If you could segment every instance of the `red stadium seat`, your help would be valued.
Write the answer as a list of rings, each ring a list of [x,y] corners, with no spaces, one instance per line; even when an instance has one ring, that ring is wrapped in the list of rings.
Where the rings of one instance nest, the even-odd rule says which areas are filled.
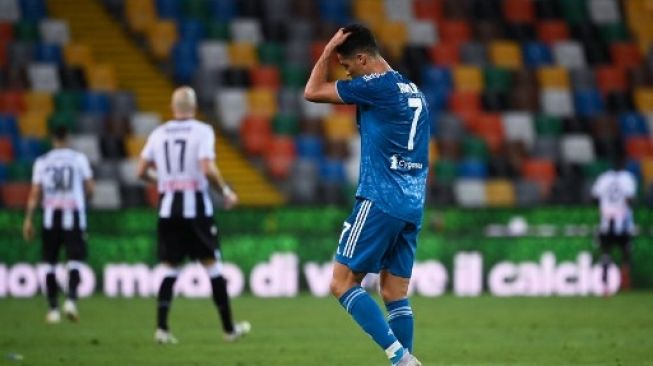
[[[479,136],[485,141],[491,152],[498,153],[503,145],[504,139],[504,134],[502,121],[500,115],[495,113],[481,113],[472,120],[470,122],[469,129]]]
[[[449,102],[449,107],[451,111],[463,119],[465,123],[468,123],[481,112],[482,108],[481,100],[479,94],[471,91],[454,91],[451,95]]]
[[[5,113],[12,114],[16,116],[20,114],[24,113],[26,108],[24,99],[23,92],[14,90],[7,90],[0,93],[0,113]]]
[[[14,158],[13,145],[11,139],[8,137],[0,137],[0,163],[8,163],[12,162]]]
[[[258,66],[260,67],[255,67],[250,70],[250,77],[252,84],[252,86],[257,87],[267,88],[275,90],[279,89],[281,83],[281,79],[279,71],[275,66]]]
[[[537,35],[539,40],[547,43],[551,44],[555,42],[569,39],[569,30],[567,25],[564,21],[560,20],[547,20],[537,23]]]
[[[430,48],[429,52],[431,61],[436,65],[447,66],[451,67],[456,65],[460,63],[460,59],[459,46],[457,43],[440,43]]]
[[[243,147],[247,154],[251,156],[260,156],[265,152],[271,140],[272,134],[270,118],[261,116],[247,116],[242,120],[240,131],[240,135]]]
[[[30,183],[22,182],[17,182],[13,183],[5,183],[0,187],[3,205],[8,208],[24,208],[28,198],[30,190]]]
[[[296,152],[294,140],[292,137],[284,136],[274,136],[272,139],[266,152],[265,159],[268,170],[271,176],[277,179],[283,179],[288,177],[291,168],[296,157]]]
[[[528,159],[522,165],[522,176],[527,179],[534,181],[540,184],[543,193],[547,194],[556,177],[556,171],[554,163],[552,161],[544,159]]]
[[[535,11],[533,1],[529,0],[503,0],[503,11],[504,17],[508,22],[517,23],[532,23],[535,19]]]
[[[626,90],[627,86],[626,74],[624,69],[620,67],[610,66],[601,66],[596,69],[596,76],[598,88],[604,93],[613,92],[613,91],[622,92]]]
[[[422,20],[430,20],[436,23],[440,22],[443,18],[443,8],[441,0],[413,0],[413,10],[416,18]]]
[[[9,42],[13,40],[13,25],[9,23],[5,22],[0,22],[0,44]]]
[[[441,41],[452,44],[459,44],[468,42],[471,39],[472,33],[471,27],[467,21],[459,20],[446,20],[439,23],[439,32]]]
[[[653,157],[653,142],[650,137],[644,136],[639,136],[637,137],[632,137],[627,139],[626,144],[626,150],[628,157],[634,159],[639,160],[646,157]]]
[[[632,67],[640,65],[642,61],[642,56],[639,48],[636,43],[628,42],[619,42],[613,43],[610,47],[610,51],[612,59],[614,65],[627,68]]]

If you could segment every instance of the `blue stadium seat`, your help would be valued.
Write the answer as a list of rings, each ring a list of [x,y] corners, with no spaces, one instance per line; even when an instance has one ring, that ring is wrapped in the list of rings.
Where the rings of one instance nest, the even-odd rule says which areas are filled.
[[[0,184],[4,183],[7,181],[8,175],[8,171],[7,166],[1,163],[0,164]]]
[[[54,63],[58,65],[62,64],[62,53],[60,45],[54,44],[40,43],[36,45],[36,60],[40,62]]]
[[[628,160],[626,164],[626,170],[633,174],[637,180],[637,181],[641,183],[642,181],[642,173],[640,163],[638,160]],[[641,184],[637,184],[640,186],[641,188]]]
[[[526,65],[532,67],[539,67],[545,65],[550,65],[553,61],[551,51],[548,46],[543,43],[539,42],[529,42],[525,43],[522,49],[523,58]]]
[[[433,115],[435,115],[442,111],[446,110],[448,104],[450,93],[450,89],[441,87],[426,87],[426,86],[421,89],[428,103],[430,111]]]
[[[181,14],[179,5],[181,3],[177,0],[156,0],[156,5],[157,13],[160,18],[169,19],[177,19]]]
[[[597,89],[586,89],[582,90],[579,90],[574,93],[574,97],[576,112],[580,117],[594,117],[600,114],[605,110],[605,106],[601,95]]]
[[[346,0],[320,0],[318,6],[319,10],[322,20],[336,24],[340,25],[349,23],[351,19],[351,14],[350,1]]]
[[[211,11],[211,15],[214,20],[226,22],[231,20],[238,15],[238,9],[236,0],[210,0],[210,4],[209,7]]]
[[[324,156],[322,139],[317,136],[307,135],[303,135],[297,137],[295,142],[296,144],[297,153],[299,158],[309,160],[318,161],[322,160]]]
[[[619,115],[619,126],[622,137],[643,136],[648,135],[648,130],[646,121],[644,117],[640,114],[636,112],[629,112]]]
[[[485,161],[473,158],[468,158],[461,161],[458,165],[457,169],[457,173],[459,177],[468,178],[474,178],[483,179],[488,176],[488,167]]]
[[[203,23],[197,20],[193,19],[183,19],[178,24],[178,32],[180,40],[187,41],[197,42],[205,37],[205,29]]]
[[[174,63],[174,78],[177,83],[189,83],[192,79],[193,75],[199,64],[199,59],[197,51],[197,44],[196,42],[185,40],[187,41],[179,41],[174,47],[172,52]]]
[[[346,182],[346,178],[344,166],[342,160],[328,158],[323,160],[320,164],[320,176],[322,182],[343,184]]]
[[[44,0],[20,0],[21,19],[26,20],[36,21],[40,20],[45,17],[47,12]]]
[[[34,138],[22,138],[14,140],[14,153],[15,157],[19,160],[26,161],[33,161],[38,157],[45,152],[45,148],[42,140]]]
[[[14,139],[18,137],[19,133],[17,122],[15,117],[10,115],[0,115],[0,136],[6,136]]]
[[[453,86],[452,76],[451,71],[447,68],[433,66],[425,68],[422,72],[421,79],[421,86],[424,88],[433,88],[435,87],[440,88],[451,89]]]
[[[108,95],[104,93],[100,92],[86,92],[82,98],[82,109],[84,112],[97,114],[108,115],[111,109],[110,106],[110,101]]]

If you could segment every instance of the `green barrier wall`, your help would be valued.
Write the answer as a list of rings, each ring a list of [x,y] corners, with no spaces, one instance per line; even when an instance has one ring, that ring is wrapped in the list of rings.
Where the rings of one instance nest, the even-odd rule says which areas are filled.
[[[426,211],[417,254],[417,260],[436,259],[450,269],[454,255],[461,251],[478,251],[483,255],[484,271],[500,261],[537,261],[545,251],[553,252],[558,260],[574,260],[580,251],[589,251],[596,254],[593,231],[599,216],[594,207],[547,207],[534,209],[486,209],[480,210],[450,209],[439,211],[430,209]],[[329,207],[315,208],[243,209],[226,212],[219,212],[216,216],[225,260],[236,264],[248,274],[255,264],[268,260],[272,252],[290,251],[296,253],[302,263],[308,261],[330,261],[343,223],[349,213],[348,209]],[[100,277],[105,263],[155,263],[155,239],[156,217],[152,209],[133,209],[120,211],[89,212],[89,224],[90,264]],[[37,262],[39,258],[39,242],[25,243],[21,238],[22,212],[5,210],[0,213],[0,262],[9,265],[19,262]],[[635,215],[640,231],[635,241],[633,257],[633,285],[639,288],[653,288],[653,211],[649,209],[637,209]],[[519,235],[512,236],[505,231],[511,228]]]

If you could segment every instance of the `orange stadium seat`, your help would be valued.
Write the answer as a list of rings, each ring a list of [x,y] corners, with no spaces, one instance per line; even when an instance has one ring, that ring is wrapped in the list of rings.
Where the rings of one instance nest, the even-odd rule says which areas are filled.
[[[247,43],[232,43],[228,45],[228,52],[230,61],[230,65],[235,67],[250,68],[256,66],[258,63],[258,58],[256,48],[253,44]]]
[[[379,38],[393,57],[398,58],[400,57],[407,42],[408,36],[407,28],[403,22],[384,22],[379,26],[378,33]]]
[[[26,108],[25,103],[23,92],[18,90],[6,90],[4,91],[0,91],[0,113],[6,113],[16,115],[20,114],[24,112]]]
[[[554,42],[561,41],[569,39],[570,34],[569,29],[567,25],[564,21],[560,20],[546,20],[538,22],[536,27],[538,39],[543,42],[550,44],[553,44]]]
[[[500,115],[495,113],[481,113],[470,121],[467,123],[470,129],[484,140],[490,150],[494,153],[498,153],[503,145],[504,141],[504,137],[503,124]]]
[[[91,67],[94,63],[91,49],[88,45],[84,44],[74,43],[69,43],[64,46],[64,58],[67,65],[72,66],[79,66],[83,67],[87,69]]]
[[[653,157],[653,142],[650,137],[644,136],[640,136],[636,137],[631,137],[626,140],[626,152],[628,156],[633,159],[639,160],[648,157]]]
[[[247,98],[250,114],[267,117],[271,117],[276,114],[278,108],[277,104],[276,95],[273,90],[265,88],[255,88],[247,91]]]
[[[134,31],[140,33],[146,32],[152,23],[154,23],[157,18],[154,0],[126,0],[125,5],[125,15],[130,28]]]
[[[22,136],[34,137],[39,138],[43,138],[47,137],[48,131],[47,120],[50,113],[36,110],[32,111],[31,110],[19,116],[19,126]]]
[[[637,66],[642,63],[642,56],[639,48],[636,43],[628,42],[617,42],[610,45],[610,51],[613,63],[616,66],[628,68]]]
[[[486,201],[489,207],[500,207],[513,206],[515,203],[515,191],[513,183],[511,181],[504,179],[493,179],[486,182],[485,188],[486,190]]]
[[[12,162],[14,158],[13,145],[11,139],[7,137],[0,136],[0,163],[4,163],[4,164]]]
[[[523,67],[521,50],[518,43],[511,41],[496,41],[491,43],[489,49],[489,56],[493,64],[497,66],[513,69]]]
[[[438,43],[438,44],[430,48],[429,53],[431,61],[436,65],[447,66],[449,67],[454,66],[460,63],[460,58],[459,45],[456,43]]]
[[[171,51],[177,40],[177,30],[176,23],[172,21],[158,21],[152,23],[147,30],[147,35],[149,46],[154,57],[159,60],[165,60],[169,58]]]
[[[52,96],[50,93],[44,92],[33,91],[25,94],[26,111],[31,112],[39,112],[47,114],[51,114],[54,109],[54,105]]]
[[[354,16],[358,19],[368,24],[374,30],[374,25],[380,25],[386,18],[385,10],[384,5],[382,1],[374,0],[354,0],[352,6],[352,11]]]
[[[90,68],[87,72],[88,85],[90,89],[100,91],[115,91],[117,88],[117,80],[114,69],[113,64],[96,64]]]
[[[635,106],[640,112],[644,113],[648,113],[653,112],[653,87],[647,87],[643,88],[635,88],[634,92],[634,98]]]
[[[349,114],[336,113],[332,113],[323,120],[324,133],[327,139],[333,141],[341,141],[343,140],[348,141],[356,132],[355,117]]]
[[[554,163],[552,161],[544,159],[527,159],[522,165],[522,176],[525,178],[533,181],[539,183],[543,193],[547,193],[548,192],[556,177],[556,171]]]
[[[455,91],[451,93],[449,101],[449,107],[451,111],[463,119],[465,123],[469,123],[472,119],[478,115],[482,109],[481,99],[479,93],[468,91]]]
[[[563,89],[570,90],[570,82],[568,72],[566,68],[558,66],[546,66],[538,69],[537,71],[537,75],[540,88],[545,89],[549,88],[554,89]]]

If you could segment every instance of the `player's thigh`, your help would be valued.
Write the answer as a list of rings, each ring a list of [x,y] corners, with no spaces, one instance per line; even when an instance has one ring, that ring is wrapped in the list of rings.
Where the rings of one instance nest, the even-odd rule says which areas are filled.
[[[345,265],[357,273],[378,273],[381,268],[382,262],[386,252],[392,245],[402,226],[402,222],[379,209],[369,200],[359,200],[356,205],[352,214],[345,223],[336,254],[336,261]]]
[[[158,258],[160,262],[165,262],[174,265],[178,265],[184,260],[187,255],[187,249],[184,240],[184,232],[189,229],[184,223],[184,219],[172,218],[159,218],[157,226],[158,246]]]
[[[212,217],[208,217],[204,218],[191,219],[189,224],[191,228],[187,233],[187,239],[189,247],[189,255],[191,259],[205,261],[211,259],[218,259],[217,250],[218,240],[217,231],[217,227]]]
[[[41,248],[42,261],[53,265],[58,262],[60,248],[63,240],[62,235],[60,229],[53,228],[49,229],[43,228],[41,238],[42,241]]]
[[[384,257],[382,266],[383,270],[397,277],[409,279],[412,274],[412,269],[414,264],[417,245],[417,238],[420,228],[412,223],[403,222],[403,226],[396,238],[393,244],[386,253]]]
[[[87,260],[88,252],[86,238],[86,233],[78,228],[76,229],[63,231],[63,240],[65,245],[66,251],[66,256],[68,260],[83,261]]]

